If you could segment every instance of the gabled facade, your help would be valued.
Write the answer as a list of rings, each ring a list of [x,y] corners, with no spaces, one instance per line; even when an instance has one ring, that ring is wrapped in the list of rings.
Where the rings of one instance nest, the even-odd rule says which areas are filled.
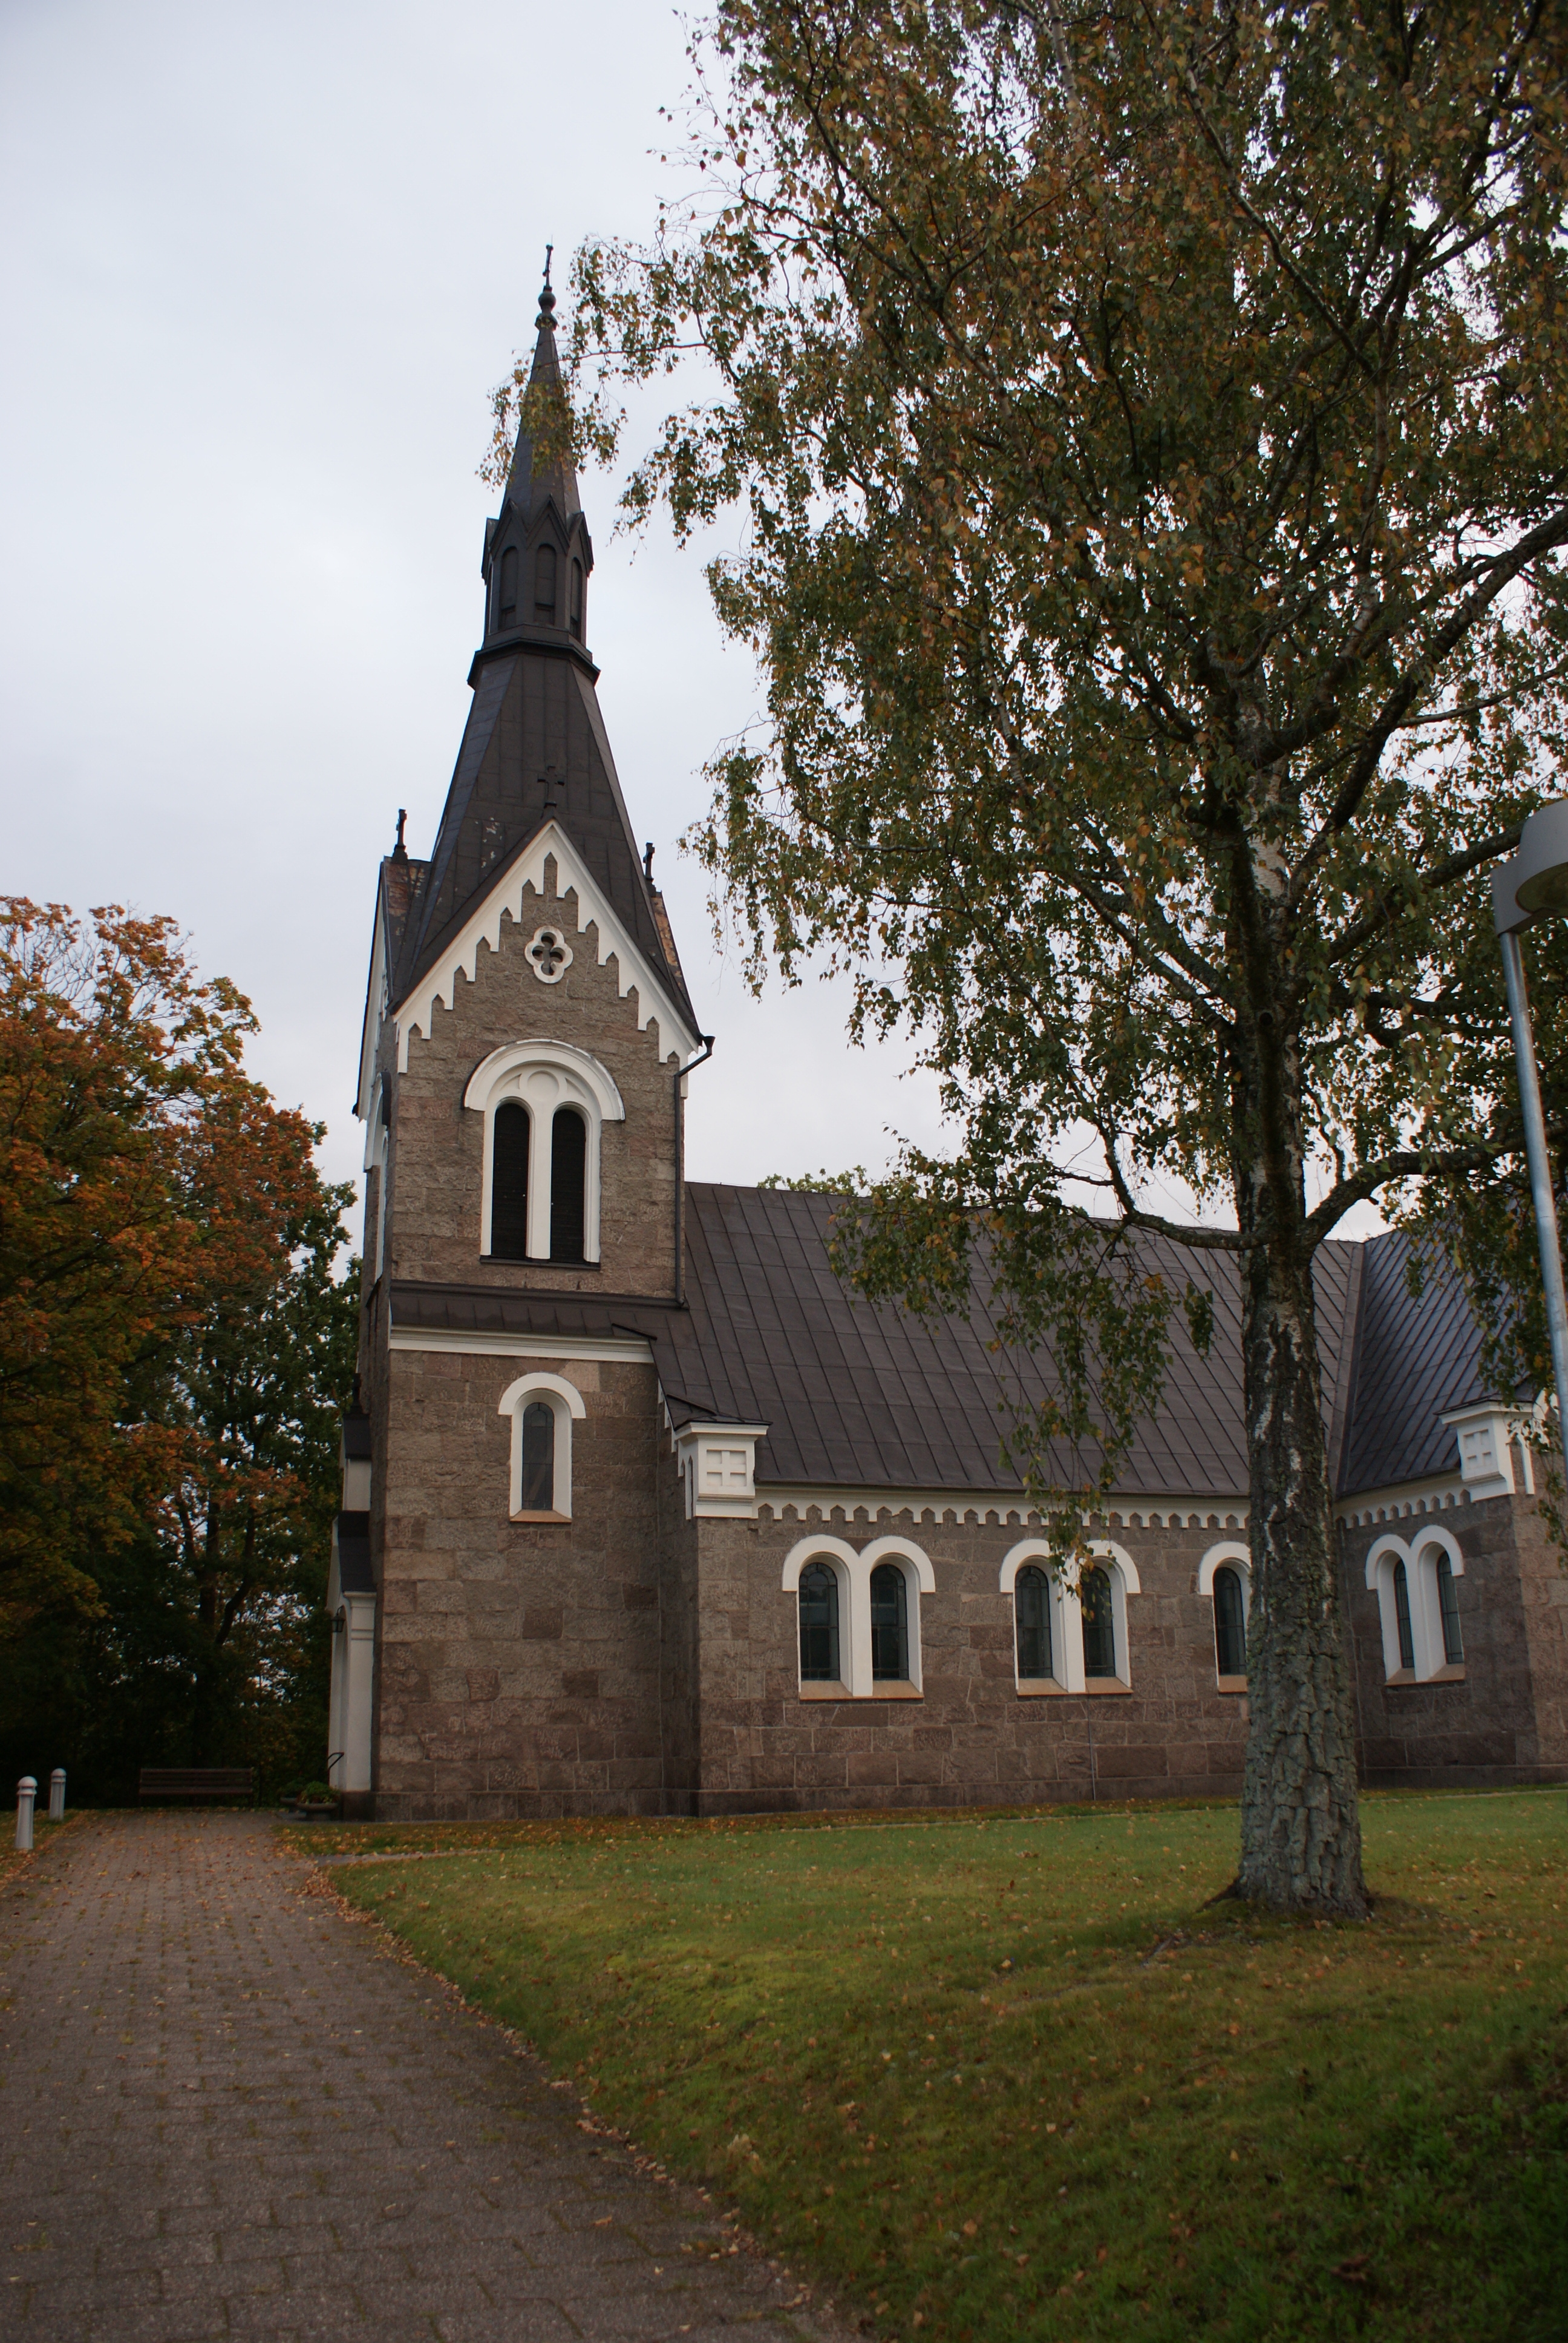
[[[586,628],[592,548],[570,468],[536,463],[525,434],[483,552],[484,636],[468,677],[474,698],[433,851],[420,862],[399,842],[379,871],[358,1087],[367,1178],[361,1393],[345,1423],[345,1500],[333,1547],[332,1776],[351,1812],[401,1817],[993,1801],[1234,1790],[1243,1757],[1250,1568],[1237,1292],[1217,1267],[1215,1340],[1204,1359],[1177,1338],[1165,1404],[1139,1441],[1082,1573],[1062,1574],[1001,1455],[999,1371],[985,1315],[937,1326],[851,1301],[828,1265],[829,1198],[689,1183],[681,1128],[687,1072],[707,1061],[665,909],[637,845],[598,704]],[[1535,1512],[1528,1423],[1486,1391],[1463,1296],[1440,1277],[1412,1292],[1402,1237],[1322,1249],[1317,1302],[1363,1768],[1375,1782],[1568,1780],[1568,1587]],[[545,396],[558,380],[548,287],[533,367]]]

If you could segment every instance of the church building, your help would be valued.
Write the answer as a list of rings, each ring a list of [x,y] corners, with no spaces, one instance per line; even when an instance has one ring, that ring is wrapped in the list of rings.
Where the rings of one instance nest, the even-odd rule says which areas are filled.
[[[467,725],[429,860],[397,846],[378,870],[358,1087],[367,1177],[359,1393],[343,1427],[344,1496],[332,1543],[330,1777],[351,1815],[401,1819],[632,1813],[667,1815],[1235,1793],[1244,1755],[1251,1563],[1235,1265],[1214,1264],[1216,1332],[1206,1358],[1175,1336],[1165,1401],[1139,1439],[1082,1568],[1063,1573],[1001,1452],[999,1370],[985,1312],[937,1324],[852,1297],[828,1262],[830,1197],[688,1181],[682,1124],[689,1080],[722,1082],[723,1056],[699,1031],[665,906],[637,840],[599,707],[588,644],[592,548],[573,473],[521,437],[483,552],[484,614]],[[1327,1423],[1363,1779],[1382,1785],[1568,1780],[1568,1584],[1537,1513],[1525,1424],[1483,1382],[1478,1335],[1460,1289],[1438,1277],[1412,1292],[1402,1235],[1325,1244],[1316,1276]],[[533,379],[558,381],[551,292],[542,295]]]

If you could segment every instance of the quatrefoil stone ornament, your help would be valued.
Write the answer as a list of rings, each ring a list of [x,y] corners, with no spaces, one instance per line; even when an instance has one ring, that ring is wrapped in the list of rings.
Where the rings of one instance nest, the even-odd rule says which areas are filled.
[[[538,980],[548,985],[559,982],[573,960],[573,955],[561,931],[554,928],[541,928],[533,937],[528,948],[528,954]]]

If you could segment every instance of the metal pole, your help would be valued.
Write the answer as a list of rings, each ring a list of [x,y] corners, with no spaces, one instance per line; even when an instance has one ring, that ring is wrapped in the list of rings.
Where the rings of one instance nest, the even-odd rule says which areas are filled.
[[[15,1835],[15,1846],[18,1851],[28,1852],[34,1848],[34,1812],[37,1784],[34,1776],[23,1776],[18,1783]]]
[[[1532,1191],[1536,1221],[1559,1414],[1559,1433],[1566,1475],[1568,1472],[1568,1310],[1553,1180],[1522,953],[1517,932],[1503,932],[1500,937],[1506,981]]]
[[[65,1816],[66,1772],[65,1768],[57,1767],[51,1772],[48,1818],[52,1821],[62,1821]]]

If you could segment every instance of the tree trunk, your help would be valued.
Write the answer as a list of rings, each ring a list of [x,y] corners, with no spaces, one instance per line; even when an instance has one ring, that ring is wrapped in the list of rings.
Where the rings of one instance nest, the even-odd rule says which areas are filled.
[[[1245,1259],[1242,1332],[1250,1470],[1252,1594],[1248,1639],[1249,1736],[1243,1785],[1240,1892],[1277,1910],[1360,1917],[1366,1912],[1357,1796],[1352,1697],[1338,1594],[1311,1271],[1302,1212],[1292,1214],[1276,1182],[1238,1182],[1238,1201],[1265,1238]]]

